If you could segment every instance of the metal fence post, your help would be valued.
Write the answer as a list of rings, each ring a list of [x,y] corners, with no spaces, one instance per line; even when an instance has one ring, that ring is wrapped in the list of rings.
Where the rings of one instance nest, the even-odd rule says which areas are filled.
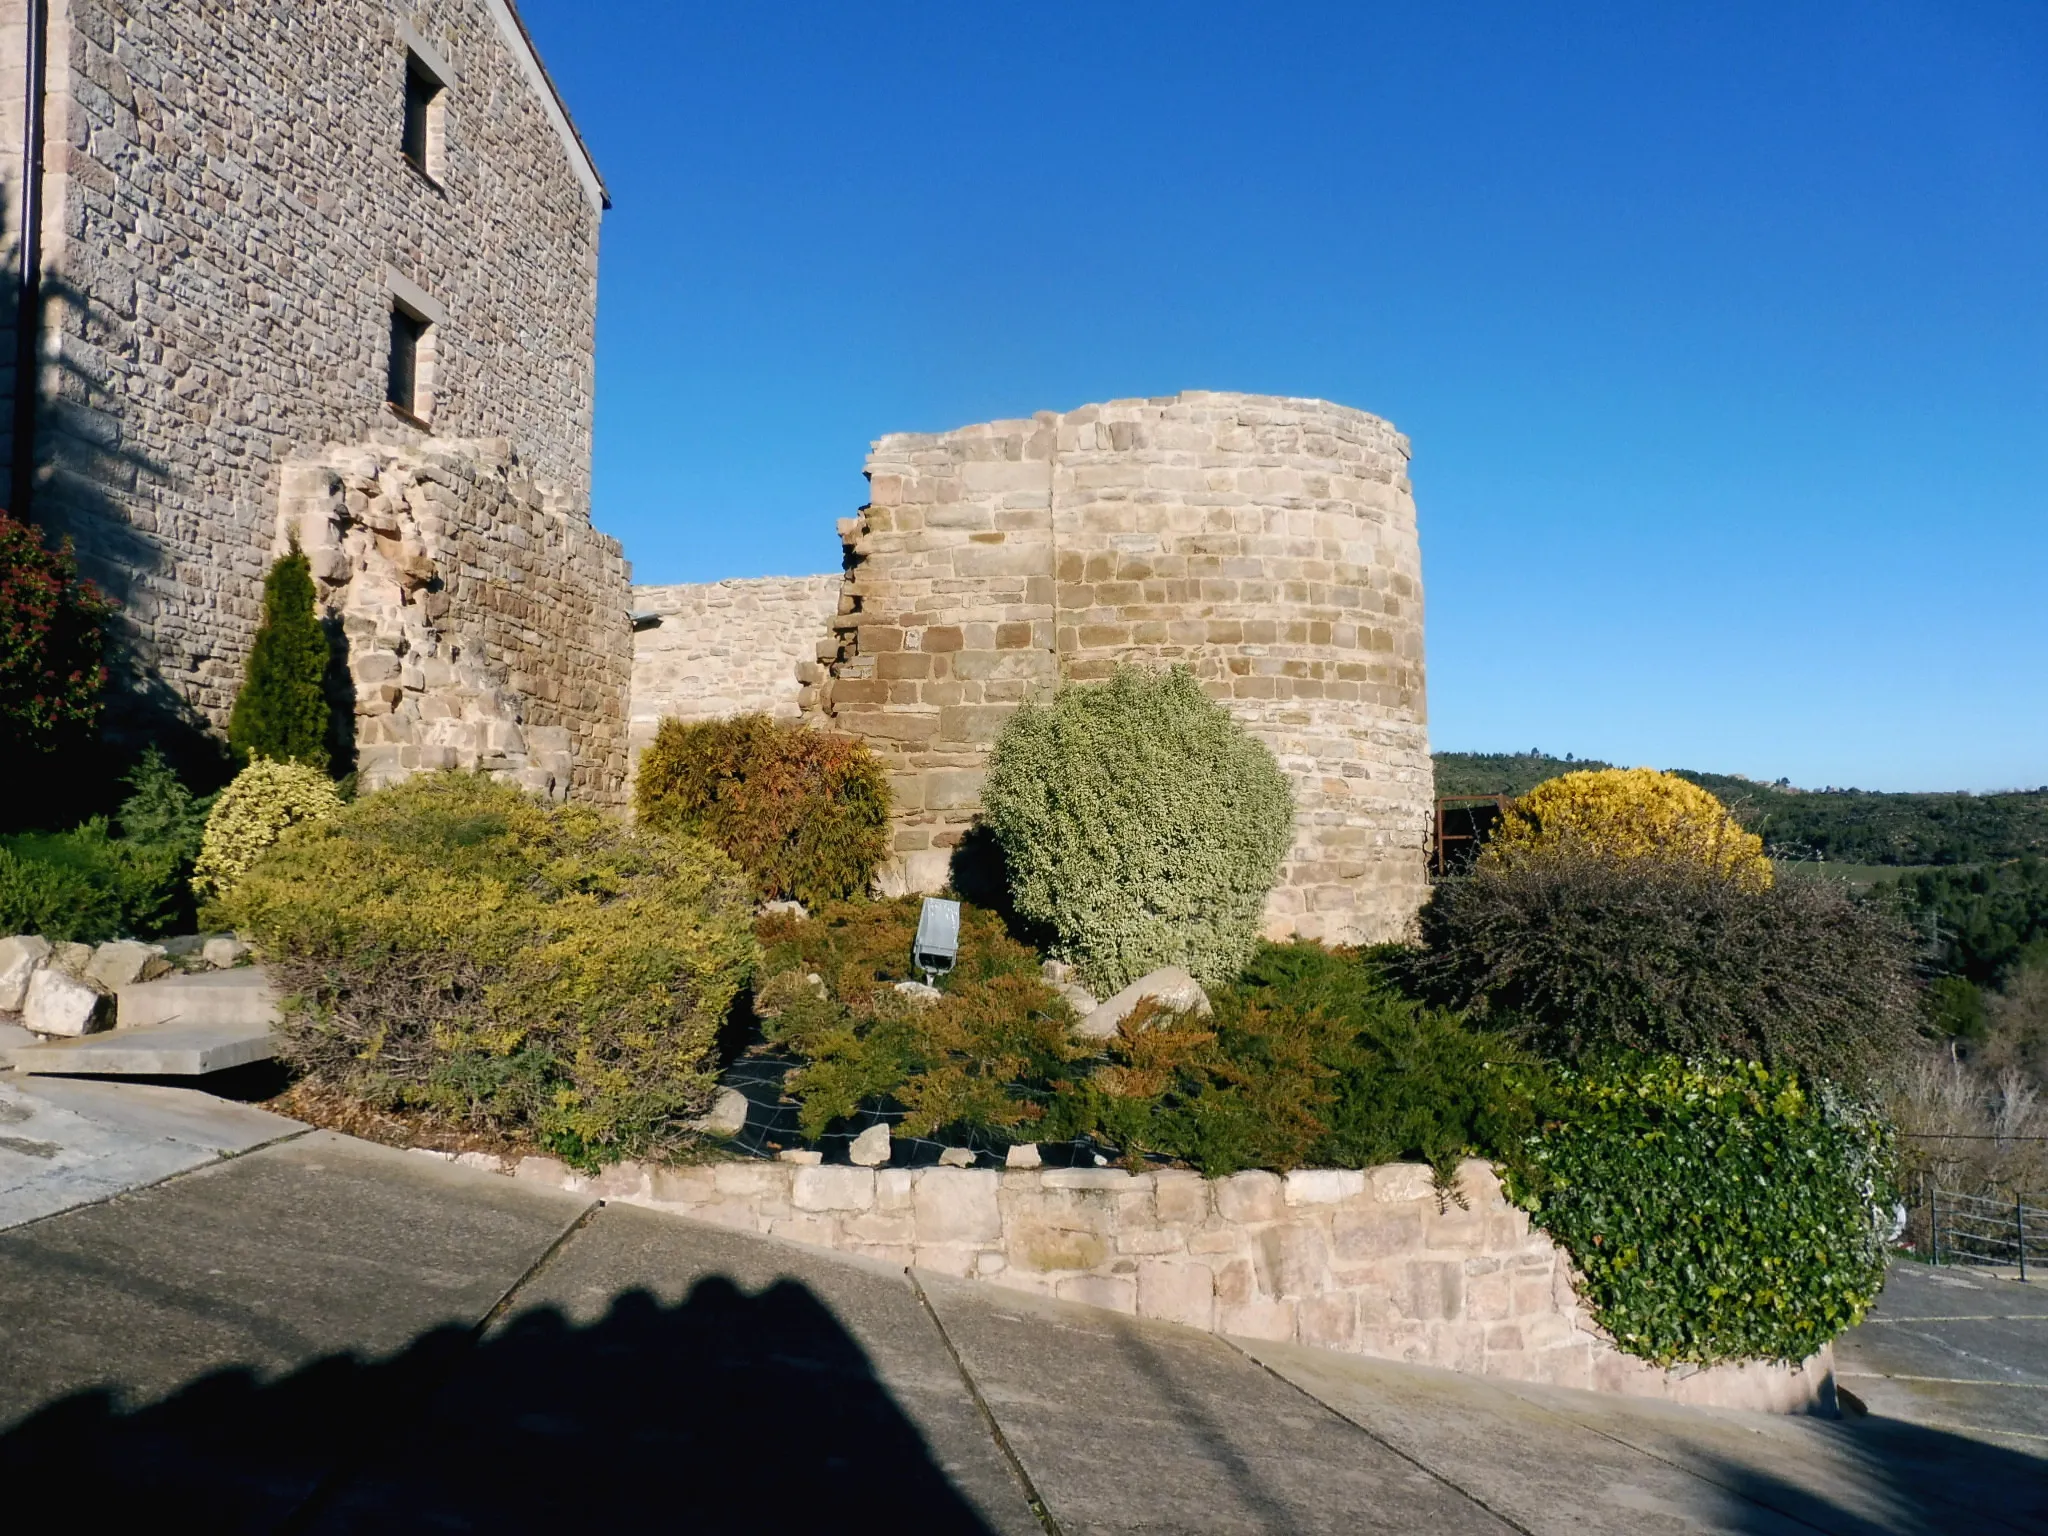
[[[2018,1252],[2018,1278],[2024,1284],[2027,1280],[2026,1262],[2027,1262],[2023,1196],[2015,1194],[2015,1210],[2016,1244]]]
[[[1939,1192],[1938,1187],[1930,1191],[1930,1216],[1932,1261],[1933,1267],[1941,1267],[1941,1251],[1939,1213]]]

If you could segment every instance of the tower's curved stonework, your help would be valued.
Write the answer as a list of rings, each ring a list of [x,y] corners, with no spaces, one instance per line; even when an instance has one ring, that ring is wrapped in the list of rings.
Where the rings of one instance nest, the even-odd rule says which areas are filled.
[[[1186,664],[1276,755],[1295,785],[1298,829],[1281,882],[1267,904],[1267,930],[1342,942],[1373,942],[1402,933],[1422,900],[1432,779],[1427,747],[1421,568],[1405,438],[1377,416],[1321,401],[1191,391],[1172,398],[1120,401],[931,435],[892,434],[876,443],[867,464],[871,504],[841,526],[847,562],[838,618],[802,701],[816,722],[863,737],[889,764],[897,809],[889,884],[897,890],[937,890],[977,811],[988,751],[1009,712],[1066,681],[1103,678],[1117,663]]]

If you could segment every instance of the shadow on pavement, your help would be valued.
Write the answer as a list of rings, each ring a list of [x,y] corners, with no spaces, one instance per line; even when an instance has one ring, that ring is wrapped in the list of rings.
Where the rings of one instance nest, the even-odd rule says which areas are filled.
[[[533,1531],[861,1527],[868,1522],[924,1532],[985,1532],[986,1525],[934,1462],[922,1436],[879,1381],[866,1355],[809,1288],[786,1280],[750,1296],[724,1278],[706,1279],[673,1308],[637,1291],[617,1296],[604,1318],[581,1328],[552,1308],[518,1314],[477,1341],[466,1328],[437,1328],[385,1361],[333,1355],[271,1382],[240,1369],[213,1374],[160,1401],[128,1411],[105,1389],[53,1403],[0,1439],[0,1483],[11,1515],[42,1501],[72,1529],[121,1529],[116,1520],[212,1531]]]
[[[1891,1420],[1869,1419],[1824,1427],[1838,1455],[1802,1465],[1767,1467],[1749,1459],[1696,1454],[1685,1459],[1694,1471],[1738,1497],[1717,1511],[1729,1530],[1779,1533],[1786,1527],[1773,1513],[1838,1536],[1952,1536],[1964,1532],[2003,1536],[2007,1533],[2048,1533],[2048,1459],[1948,1431]]]

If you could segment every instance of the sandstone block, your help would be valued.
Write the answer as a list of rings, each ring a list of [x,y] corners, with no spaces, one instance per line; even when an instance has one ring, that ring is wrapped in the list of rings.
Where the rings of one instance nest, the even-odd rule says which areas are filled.
[[[1054,1285],[1054,1294],[1058,1299],[1076,1302],[1129,1314],[1137,1312],[1137,1285],[1133,1279],[1120,1276],[1089,1276],[1063,1278]]]
[[[90,981],[65,971],[46,967],[35,972],[29,982],[22,1012],[23,1026],[39,1034],[72,1037],[101,1031],[111,1026],[112,998]]]
[[[1368,1182],[1375,1201],[1393,1204],[1414,1201],[1435,1200],[1435,1189],[1432,1171],[1426,1164],[1401,1163],[1384,1165],[1368,1170]]]
[[[1075,1027],[1075,1034],[1084,1038],[1113,1038],[1122,1023],[1137,1007],[1140,1002],[1150,999],[1167,1009],[1188,1011],[1206,1018],[1212,1011],[1208,996],[1183,967],[1168,966],[1156,969],[1135,981],[1099,1005]]]
[[[1205,1329],[1213,1325],[1215,1305],[1213,1273],[1206,1265],[1185,1261],[1150,1259],[1139,1262],[1136,1279],[1136,1308],[1138,1315]]]
[[[1296,1322],[1294,1302],[1255,1299],[1239,1304],[1224,1303],[1219,1299],[1216,1311],[1217,1332],[1246,1338],[1286,1343],[1294,1339]]]
[[[870,1168],[888,1163],[891,1155],[891,1128],[885,1123],[879,1122],[863,1130],[849,1146],[849,1158],[856,1166]]]
[[[1313,1346],[1349,1351],[1356,1341],[1358,1326],[1357,1298],[1350,1292],[1339,1290],[1301,1299],[1297,1304],[1297,1324],[1299,1341]]]
[[[240,963],[251,952],[248,945],[231,936],[216,936],[208,939],[202,947],[202,957],[206,964],[217,969],[229,969]]]
[[[840,1211],[865,1211],[872,1207],[874,1199],[874,1174],[866,1168],[809,1166],[797,1169],[791,1184],[790,1201],[795,1210],[809,1212]]]
[[[109,992],[134,983],[150,980],[169,972],[171,964],[163,947],[132,940],[115,940],[97,946],[86,968],[86,978]]]
[[[1334,1204],[1363,1195],[1366,1187],[1364,1170],[1295,1170],[1284,1175],[1284,1199],[1289,1206]]]
[[[1213,1190],[1217,1212],[1224,1220],[1236,1222],[1254,1222],[1278,1220],[1286,1213],[1281,1179],[1272,1173],[1260,1171],[1246,1171],[1214,1182]]]
[[[45,938],[33,935],[17,935],[0,940],[0,1012],[19,1012],[24,1005],[31,977],[49,962],[53,948]]]
[[[917,1170],[912,1184],[912,1202],[920,1251],[929,1246],[967,1242],[994,1243],[1002,1238],[1002,1220],[998,1202],[998,1175],[992,1172],[940,1168]]]
[[[1005,1166],[1010,1169],[1027,1170],[1039,1168],[1043,1161],[1038,1145],[1030,1143],[1017,1143],[1007,1149],[1005,1157]]]
[[[1270,1227],[1261,1232],[1254,1253],[1262,1288],[1268,1295],[1295,1298],[1317,1294],[1328,1285],[1327,1257],[1320,1232],[1306,1224],[1289,1223]]]
[[[1197,1223],[1207,1218],[1209,1207],[1209,1182],[1199,1174],[1178,1170],[1161,1170],[1154,1174],[1154,1201],[1159,1221],[1176,1223]]]
[[[48,962],[49,967],[75,977],[83,977],[92,959],[93,945],[71,942],[54,943]]]
[[[1400,1206],[1359,1205],[1338,1211],[1332,1223],[1333,1247],[1339,1261],[1351,1263],[1370,1262],[1395,1255],[1418,1252],[1422,1247],[1425,1202],[1413,1202]]]

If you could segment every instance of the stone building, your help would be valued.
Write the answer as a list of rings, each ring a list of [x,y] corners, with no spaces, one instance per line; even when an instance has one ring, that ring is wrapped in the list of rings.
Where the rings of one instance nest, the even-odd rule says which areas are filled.
[[[312,556],[356,686],[358,758],[369,782],[439,763],[486,766],[553,793],[616,801],[625,773],[625,699],[632,665],[627,568],[617,543],[591,529],[588,506],[598,232],[607,192],[509,0],[334,0],[273,6],[250,0],[0,0],[0,111],[8,299],[6,478],[14,510],[75,541],[85,570],[122,602],[128,718],[223,725],[257,621],[266,566],[294,535]]]
[[[1100,679],[1121,662],[1187,665],[1277,757],[1296,790],[1296,839],[1267,911],[1268,932],[1361,943],[1398,936],[1424,898],[1432,776],[1427,744],[1420,557],[1405,438],[1376,416],[1320,401],[1191,391],[1167,399],[1129,400],[936,434],[884,436],[869,457],[870,504],[840,526],[847,553],[836,604],[821,603],[826,588],[790,582],[638,589],[640,606],[690,619],[639,635],[633,710],[638,730],[666,714],[791,713],[865,739],[889,765],[896,810],[890,889],[938,890],[977,811],[988,751],[1010,711],[1066,681]],[[757,662],[741,673],[719,657],[785,658],[800,657],[779,679]]]

